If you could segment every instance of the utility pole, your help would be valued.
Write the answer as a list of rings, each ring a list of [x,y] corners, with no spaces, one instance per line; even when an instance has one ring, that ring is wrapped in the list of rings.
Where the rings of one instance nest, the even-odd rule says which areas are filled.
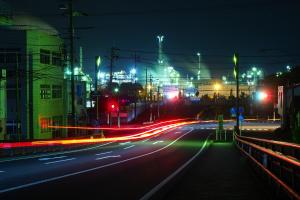
[[[145,99],[144,97],[145,103],[144,101],[145,105],[146,110],[147,108],[147,104],[148,90],[148,78],[147,71],[147,67],[146,65],[145,74],[146,78],[145,89]]]
[[[115,58],[117,58],[116,51],[116,50],[120,50],[117,48],[112,47],[111,49],[110,58],[110,76],[109,89],[112,90],[112,86],[113,74],[113,63]]]
[[[69,0],[68,6],[69,16],[69,30],[70,48],[70,59],[71,77],[71,112],[72,112],[71,116],[72,120],[72,123],[73,127],[76,123],[75,114],[75,91],[74,72],[74,33],[73,14],[73,0]]]
[[[153,105],[152,106],[153,101],[152,96],[153,98],[152,84],[152,75],[150,75],[150,122],[152,122],[153,117],[153,113],[152,109]]]
[[[20,142],[21,138],[21,126],[20,128],[21,122],[21,116],[20,99],[20,90],[19,85],[20,79],[19,81],[20,77],[19,60],[19,56],[17,52],[16,51],[15,57],[16,55],[16,103],[17,119],[17,137]]]
[[[137,93],[136,88],[137,88],[136,85],[136,74],[135,72],[134,77],[135,94],[134,103],[134,119],[136,119],[137,111],[136,113],[137,109],[137,104],[136,100],[137,102],[136,96],[137,98],[137,94],[136,91]],[[136,73],[136,68],[137,56],[135,52],[134,55],[134,67]]]
[[[101,61],[101,60],[100,56],[96,56],[95,59],[95,87],[96,103],[96,119],[98,123],[99,121],[99,97],[98,86],[97,88],[98,84],[98,72]]]
[[[240,113],[239,108],[239,57],[237,53],[235,53],[233,58],[234,64],[234,73],[236,80],[236,131],[238,135],[240,134],[239,121],[239,117]]]
[[[160,116],[160,97],[159,99],[160,95],[160,87],[158,84],[157,93],[157,118],[161,117]]]

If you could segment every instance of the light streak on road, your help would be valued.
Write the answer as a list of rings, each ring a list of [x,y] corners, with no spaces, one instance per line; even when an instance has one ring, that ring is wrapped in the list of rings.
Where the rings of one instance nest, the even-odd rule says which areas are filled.
[[[89,144],[105,142],[112,142],[121,141],[136,140],[145,139],[151,137],[153,137],[162,133],[167,130],[175,128],[180,126],[198,123],[198,121],[186,121],[184,122],[179,122],[159,127],[153,128],[149,130],[143,131],[139,133],[126,136],[113,137],[107,138],[100,138],[78,139],[69,139],[61,140],[41,141],[27,142],[5,143],[0,143],[0,149],[12,148],[23,147],[46,146],[55,146],[62,145],[83,144]]]
[[[122,128],[116,127],[92,127],[74,126],[48,126],[48,128],[61,129],[69,129],[86,130],[116,130],[120,131],[125,130],[135,130],[151,128],[152,127],[161,125],[169,123],[173,123],[176,122],[185,120],[183,119],[176,119],[174,120],[170,120],[157,123],[145,126],[131,127],[120,127]]]

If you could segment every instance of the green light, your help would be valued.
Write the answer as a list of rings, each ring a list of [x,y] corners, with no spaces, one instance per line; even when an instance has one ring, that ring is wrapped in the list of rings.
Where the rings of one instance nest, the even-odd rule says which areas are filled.
[[[237,65],[238,59],[236,54],[234,54],[233,61],[235,65]]]
[[[99,67],[101,63],[101,57],[100,56],[96,56],[96,63],[97,67]]]
[[[114,91],[116,93],[120,92],[119,91],[119,88],[115,88]]]

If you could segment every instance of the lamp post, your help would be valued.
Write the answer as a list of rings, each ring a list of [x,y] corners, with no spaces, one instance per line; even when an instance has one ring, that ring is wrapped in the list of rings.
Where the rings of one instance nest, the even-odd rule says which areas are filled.
[[[233,57],[234,67],[234,74],[236,81],[236,130],[237,134],[240,134],[239,125],[239,114],[240,116],[239,107],[239,66],[238,55],[236,52]]]
[[[201,63],[201,55],[198,51],[197,55],[198,57],[198,75],[197,73],[198,77],[197,76],[198,80],[199,82],[201,78],[201,73],[200,69]]]
[[[100,56],[96,56],[95,59],[95,87],[96,103],[96,119],[98,123],[99,121],[99,101],[98,86],[97,88],[98,84],[98,73],[101,62],[101,58]]]
[[[116,87],[114,90],[114,91],[117,95],[117,105],[118,103],[117,110],[117,122],[119,129],[120,127],[120,109],[119,94],[119,88]]]

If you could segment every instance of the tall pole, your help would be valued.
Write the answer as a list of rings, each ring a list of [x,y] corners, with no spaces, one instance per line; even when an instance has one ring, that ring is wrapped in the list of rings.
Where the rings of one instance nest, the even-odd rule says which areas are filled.
[[[76,121],[75,116],[75,92],[74,73],[74,33],[73,14],[73,0],[69,0],[69,30],[70,48],[70,59],[71,77],[71,110],[72,114],[71,115],[72,121],[72,125],[75,125]]]
[[[197,55],[198,57],[198,82],[201,78],[201,71],[200,66],[201,68],[201,55],[198,51]]]
[[[145,86],[145,106],[147,109],[147,104],[148,90],[148,78],[147,71],[147,67],[146,65],[145,74],[146,81]]]
[[[150,73],[150,123],[152,121],[153,117],[153,113],[152,109],[153,105],[152,103],[153,101],[152,96],[153,98],[152,84],[152,76]]]
[[[137,104],[136,100],[137,102],[136,95],[136,68],[137,56],[135,52],[134,54],[134,67],[135,71],[134,78],[135,93],[134,106],[134,119],[136,119],[137,115],[136,117],[137,113],[137,105],[135,104]]]
[[[101,61],[100,56],[96,56],[95,59],[95,87],[96,103],[96,119],[98,123],[99,121],[99,101],[98,86],[98,71],[100,64]]]
[[[19,57],[17,52],[16,55],[16,102],[17,118],[17,135],[19,142],[21,139],[21,129],[20,125],[21,121],[21,116],[20,99],[20,94],[19,81],[20,83],[19,78],[20,78],[19,61]]]
[[[157,118],[161,117],[160,116],[160,87],[158,84],[157,93]]]
[[[239,121],[240,112],[239,109],[239,57],[237,53],[235,53],[233,58],[234,64],[234,73],[236,80],[236,130],[237,134],[240,134]]]

